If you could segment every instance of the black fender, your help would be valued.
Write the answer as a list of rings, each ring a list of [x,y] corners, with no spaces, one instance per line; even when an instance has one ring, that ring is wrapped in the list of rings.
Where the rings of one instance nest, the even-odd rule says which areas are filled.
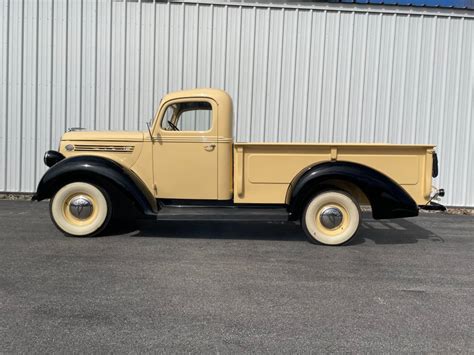
[[[146,215],[156,214],[158,210],[156,200],[144,183],[135,173],[112,160],[106,158],[94,156],[78,156],[61,160],[48,169],[39,183],[35,194],[32,199],[39,201],[50,198],[66,183],[74,181],[86,181],[109,184],[109,183],[116,187],[137,204],[137,207]]]
[[[335,162],[326,162],[311,167],[299,174],[290,185],[287,195],[288,212],[290,216],[290,220],[294,220],[300,217],[307,199],[319,190],[333,186],[325,184],[331,180],[345,181],[354,184],[359,187],[367,197],[372,207],[372,214],[375,219],[397,218],[418,216],[418,207],[415,201],[411,197],[399,184],[389,177],[374,169],[363,165],[349,162],[339,161]]]

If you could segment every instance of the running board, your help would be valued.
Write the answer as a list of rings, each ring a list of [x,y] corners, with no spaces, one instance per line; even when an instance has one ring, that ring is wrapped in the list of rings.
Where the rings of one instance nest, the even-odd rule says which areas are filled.
[[[268,209],[260,208],[218,208],[196,207],[188,207],[184,208],[167,206],[162,208],[157,215],[157,220],[172,220],[215,221],[288,221],[288,214],[285,207],[279,208],[272,208]]]

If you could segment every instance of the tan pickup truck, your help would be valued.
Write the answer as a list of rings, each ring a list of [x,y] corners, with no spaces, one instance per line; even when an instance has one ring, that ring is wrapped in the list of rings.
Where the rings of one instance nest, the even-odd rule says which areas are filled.
[[[53,222],[64,233],[75,236],[91,236],[100,233],[114,217],[120,216],[129,204],[145,215],[153,215],[166,206],[222,206],[245,207],[259,205],[285,208],[289,221],[300,221],[309,241],[330,245],[339,245],[348,242],[357,232],[361,218],[360,205],[370,205],[375,219],[417,216],[420,207],[439,208],[443,206],[430,203],[433,197],[443,195],[444,191],[432,188],[432,177],[437,175],[437,160],[433,145],[258,143],[235,143],[232,136],[233,112],[231,97],[225,91],[213,89],[196,89],[168,94],[162,100],[155,117],[145,132],[107,132],[71,130],[63,135],[58,151],[48,151],[43,159],[50,168],[41,179],[33,200],[50,199],[50,211]]]

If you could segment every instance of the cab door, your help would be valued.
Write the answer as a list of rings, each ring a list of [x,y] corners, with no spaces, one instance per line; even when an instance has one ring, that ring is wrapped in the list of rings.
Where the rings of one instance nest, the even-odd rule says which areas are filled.
[[[217,105],[213,100],[200,98],[189,99],[180,99],[167,102],[160,111],[158,123],[155,127],[153,150],[153,167],[157,198],[213,200],[218,199],[217,166],[218,159],[217,128]]]

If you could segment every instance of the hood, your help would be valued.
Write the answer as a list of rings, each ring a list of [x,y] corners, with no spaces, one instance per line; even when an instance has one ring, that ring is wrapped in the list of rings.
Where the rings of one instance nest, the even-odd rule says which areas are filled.
[[[144,132],[138,131],[84,131],[72,131],[64,133],[61,139],[63,141],[104,141],[127,142],[142,142],[144,139]]]

